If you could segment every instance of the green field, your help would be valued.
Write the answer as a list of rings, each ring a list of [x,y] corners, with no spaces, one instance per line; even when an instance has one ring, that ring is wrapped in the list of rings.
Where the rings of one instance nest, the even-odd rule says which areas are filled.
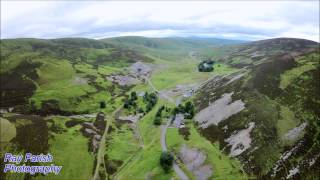
[[[231,73],[237,70],[237,69],[231,67],[226,64],[220,63],[214,64],[214,72],[199,72],[197,68],[199,61],[187,58],[177,62],[178,61],[170,62],[162,60],[157,60],[156,63],[159,64],[159,70],[156,70],[154,74],[152,75],[151,80],[155,87],[160,90],[165,89],[173,88],[177,85],[186,84],[197,84],[204,81],[213,76],[218,75],[223,75]]]
[[[94,156],[88,152],[88,139],[83,136],[79,130],[81,126],[77,125],[71,128],[65,128],[64,123],[71,119],[65,118],[53,118],[55,124],[64,128],[68,131],[56,134],[53,134],[53,138],[49,139],[50,148],[50,152],[54,158],[53,161],[54,165],[63,166],[59,176],[53,175],[51,174],[47,176],[43,177],[38,177],[38,179],[74,179],[74,178],[86,180],[91,178],[93,169]]]
[[[166,175],[160,166],[159,161],[160,155],[162,151],[160,144],[160,136],[161,132],[159,127],[153,125],[153,119],[157,110],[163,102],[159,102],[153,109],[153,110],[140,120],[138,125],[143,143],[142,145],[142,149],[140,149],[130,157],[130,161],[126,165],[124,168],[123,167],[118,175],[117,173],[117,178],[122,179],[144,179],[147,175],[153,178],[158,179],[167,179],[172,176],[172,172]]]
[[[1,118],[0,119],[0,138],[1,136],[0,140],[1,140],[0,142],[1,148],[5,147],[6,144],[12,139],[16,136],[16,129],[14,125],[15,124],[10,123],[7,119]]]

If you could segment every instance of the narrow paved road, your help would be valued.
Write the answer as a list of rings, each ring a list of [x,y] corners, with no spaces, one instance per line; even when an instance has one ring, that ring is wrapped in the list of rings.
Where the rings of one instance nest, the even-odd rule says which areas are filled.
[[[167,124],[166,125],[162,125],[161,128],[161,141],[160,139],[162,151],[167,151],[166,139],[166,135],[167,129],[170,125],[171,124],[171,120],[168,120]],[[179,177],[182,180],[187,180],[189,179],[187,175],[184,172],[177,164],[174,160],[173,164],[173,168],[175,172]]]
[[[167,124],[165,126],[163,125],[160,126],[161,130],[161,138],[160,140],[162,151],[167,151],[166,139],[166,135],[167,129],[170,125],[171,124],[171,120],[168,120]],[[185,173],[183,171],[177,164],[174,160],[173,164],[173,168],[175,172],[179,177],[182,180],[187,180],[189,179]],[[174,103],[174,100],[171,98],[162,93],[159,92],[152,83],[146,76],[145,79],[147,82],[155,92],[156,92],[161,96],[162,94],[162,98],[163,98],[171,102],[172,103]]]

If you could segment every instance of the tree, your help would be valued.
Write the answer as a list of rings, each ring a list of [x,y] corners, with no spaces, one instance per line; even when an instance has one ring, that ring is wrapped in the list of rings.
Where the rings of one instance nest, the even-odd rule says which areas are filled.
[[[106,108],[106,104],[105,101],[100,101],[100,108],[102,109]]]
[[[130,107],[130,103],[128,99],[126,99],[124,103],[124,106],[122,106],[126,109],[129,109]]]
[[[143,99],[146,104],[146,112],[152,111],[150,110],[152,109],[155,104],[156,106],[157,100],[157,95],[155,93],[151,93],[151,94],[146,93],[143,98]]]
[[[153,122],[155,126],[156,125],[161,125],[161,118],[162,117],[156,116]]]
[[[146,112],[150,112],[151,111],[153,106],[149,103],[147,103],[146,108]]]
[[[146,92],[143,97],[143,101],[145,102],[149,101],[148,100],[149,95],[148,92]]]
[[[144,113],[144,111],[140,106],[138,109],[138,113]]]
[[[137,95],[135,91],[131,92],[131,100],[135,101],[136,100],[138,99]]]
[[[210,72],[214,70],[213,66],[214,62],[215,61],[205,61],[201,62],[198,66],[198,71],[201,72]]]
[[[156,116],[161,117],[162,114],[162,110],[163,111],[165,107],[163,106],[161,106],[158,110],[156,114]]]
[[[174,158],[173,157],[171,154],[171,153],[165,151],[164,153],[163,151],[160,157],[160,164],[166,173],[169,172],[169,171],[171,168],[172,167]]]

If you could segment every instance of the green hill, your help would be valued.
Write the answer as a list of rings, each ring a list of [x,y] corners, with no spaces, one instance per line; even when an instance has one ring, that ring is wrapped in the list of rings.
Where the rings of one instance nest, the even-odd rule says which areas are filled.
[[[135,49],[153,56],[162,58],[166,60],[174,60],[178,59],[182,57],[188,57],[189,53],[193,51],[199,51],[203,52],[203,51],[211,49],[218,46],[236,44],[244,43],[246,41],[234,40],[221,39],[209,38],[198,38],[194,37],[186,38],[182,38],[178,37],[174,38],[148,38],[136,36],[123,36],[125,37],[120,37],[103,39],[102,41],[105,42],[118,45],[122,47],[126,47],[131,49]]]
[[[242,153],[235,155],[241,161],[247,172],[263,179],[277,179],[288,177],[313,179],[319,171],[315,164],[319,162],[319,136],[320,130],[319,119],[320,115],[319,82],[320,67],[319,44],[315,42],[305,40],[281,38],[259,41],[238,46],[219,61],[228,62],[232,67],[244,68],[242,72],[225,77],[217,77],[203,86],[198,92],[194,101],[197,105],[198,113],[212,104],[218,103],[225,93],[233,93],[231,97],[233,102],[228,102],[231,104],[237,100],[244,104],[244,109],[228,116],[217,124],[213,124],[199,131],[212,142],[219,142],[226,153]],[[241,140],[248,138],[251,142],[250,146],[245,149],[245,143],[240,140],[230,141],[236,134],[240,136],[240,132],[244,133]],[[251,132],[247,129],[250,123],[255,125]],[[251,133],[244,137],[246,129]],[[228,105],[225,105],[224,111],[228,111]],[[233,146],[231,142],[238,143]]]
[[[120,69],[138,61],[147,62],[152,62],[152,59],[138,52],[96,40],[76,38],[66,38],[61,39],[46,40],[42,39],[15,39],[1,40],[1,107],[9,107],[21,105],[20,108],[29,108],[23,105],[31,103],[29,98],[33,95],[32,102],[35,105],[39,108],[42,101],[54,99],[59,101],[60,106],[66,111],[82,111],[72,106],[78,104],[76,99],[89,93],[98,95],[100,86],[109,84],[104,75]],[[87,79],[88,83],[78,84],[72,82],[78,78]],[[67,92],[60,93],[62,88]],[[102,89],[106,90],[104,86]]]

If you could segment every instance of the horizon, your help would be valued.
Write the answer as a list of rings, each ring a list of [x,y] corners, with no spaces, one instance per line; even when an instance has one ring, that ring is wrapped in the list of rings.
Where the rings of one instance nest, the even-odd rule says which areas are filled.
[[[319,10],[318,1],[299,1],[289,2],[285,1],[275,2],[276,1],[248,2],[244,1],[240,2],[202,1],[199,2],[187,1],[162,2],[158,1],[154,2],[134,1],[136,2],[120,1],[94,2],[82,1],[77,3],[65,1],[48,1],[44,2],[36,1],[1,1],[1,39],[30,38],[48,39],[65,38],[80,38],[99,39],[128,36],[139,36],[151,38],[170,38],[175,37],[188,38],[192,37],[203,38],[210,38],[234,40],[252,41],[276,38],[294,38],[305,39],[320,42],[319,37]]]
[[[227,38],[211,37],[202,37],[192,36],[184,37],[176,36],[160,37],[156,37],[138,36],[133,36],[127,35],[129,36],[118,36],[102,38],[97,38],[79,37],[67,37],[49,38],[41,38],[27,37],[9,38],[2,39],[2,37],[0,40],[9,40],[28,39],[49,40],[64,39],[81,39],[98,40],[96,41],[107,39],[115,38],[119,38],[134,37],[141,38],[160,39],[172,39],[177,38],[186,39],[190,39],[194,38],[199,39],[210,39],[223,40],[234,41],[238,41],[241,43],[248,43],[252,42],[259,41],[274,39],[298,39],[307,40],[315,42],[320,43],[319,41],[315,41],[313,40],[300,38],[290,37],[276,37],[263,39],[255,40],[234,39]]]

